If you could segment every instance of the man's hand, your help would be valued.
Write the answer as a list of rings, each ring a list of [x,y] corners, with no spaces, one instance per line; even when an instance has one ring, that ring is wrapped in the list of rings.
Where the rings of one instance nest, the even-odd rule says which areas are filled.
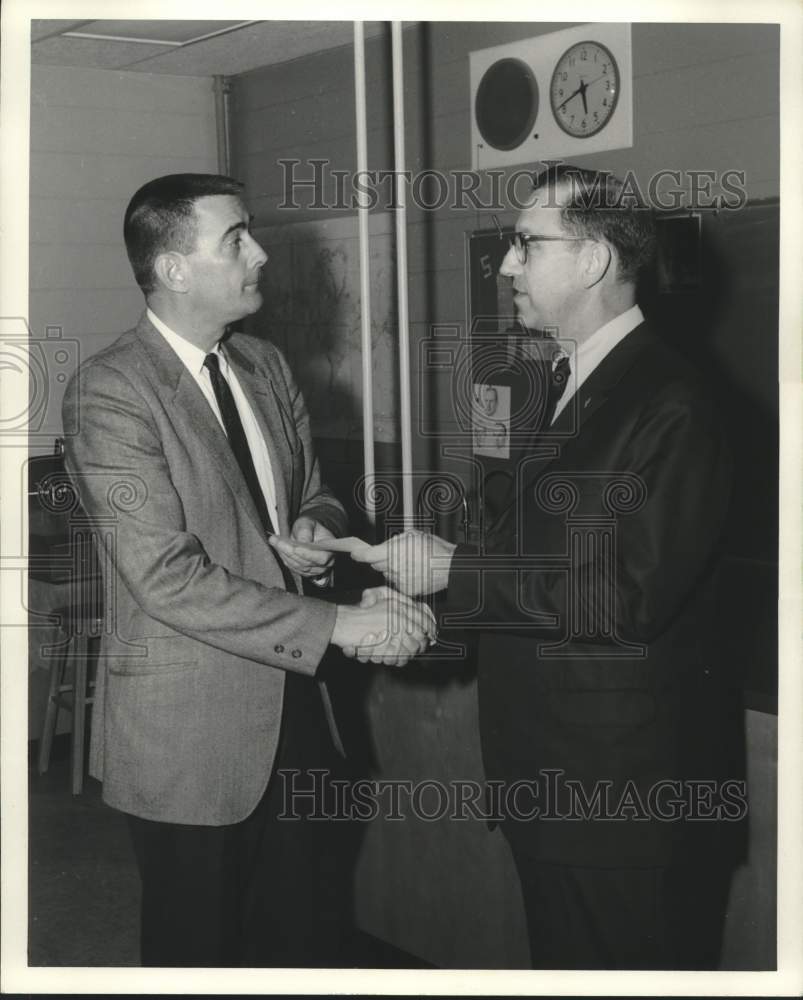
[[[412,596],[434,593],[447,587],[452,554],[457,546],[434,535],[412,530],[391,538],[383,544],[366,547],[351,554],[355,561],[370,563],[374,569],[382,572],[391,585],[404,594]]]
[[[269,543],[278,552],[284,563],[290,570],[306,578],[311,578],[318,582],[319,578],[325,582],[333,567],[335,554],[312,548],[303,543],[310,542],[318,542],[335,537],[328,529],[312,518],[301,516],[292,525],[290,540],[273,534],[269,539]]]
[[[338,606],[335,628],[330,642],[341,647],[346,655],[357,659],[364,663],[371,662],[402,666],[425,650],[430,642],[434,641],[436,630],[435,619],[428,607],[420,605],[384,586],[364,591],[360,606]]]

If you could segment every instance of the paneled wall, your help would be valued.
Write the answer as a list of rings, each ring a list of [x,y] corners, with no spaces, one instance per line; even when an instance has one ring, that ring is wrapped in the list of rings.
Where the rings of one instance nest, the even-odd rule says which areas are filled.
[[[142,296],[133,279],[122,241],[122,219],[128,199],[141,184],[161,174],[186,171],[216,171],[215,110],[211,78],[173,77],[94,69],[32,66],[30,193],[30,325],[34,337],[44,336],[47,327],[61,327],[64,337],[78,339],[82,358],[91,355],[136,322],[143,307]],[[55,413],[61,406],[56,395],[49,401]]]
[[[126,258],[122,234],[123,215],[129,198],[140,185],[161,174],[185,171],[216,171],[215,109],[211,79],[162,76],[94,69],[33,66],[31,84],[30,237],[30,278],[29,321],[33,338],[43,338],[51,328],[61,329],[61,338],[71,342],[71,358],[82,360],[108,344],[136,322],[145,305]],[[41,647],[53,641],[54,629],[34,624],[30,630],[29,736],[35,739],[40,733],[46,697],[49,662],[40,655]],[[61,400],[66,383],[51,377],[41,436],[31,442],[31,454],[52,452],[53,439],[61,433]],[[33,612],[46,613],[66,597],[57,587],[32,581],[29,600]]]
[[[708,220],[704,239],[726,280],[719,307],[694,316],[694,302],[655,305],[659,313],[682,318],[677,335],[687,349],[703,321],[708,324],[704,364],[712,370],[726,408],[748,399],[772,430],[776,400],[777,248],[772,242],[779,192],[778,28],[771,25],[633,24],[634,148],[575,159],[584,166],[634,172],[643,187],[656,170],[744,171],[747,196],[758,213],[744,212],[744,220]],[[365,833],[357,873],[358,913],[365,929],[440,966],[519,967],[527,963],[521,904],[506,845],[481,824],[407,822],[375,824]],[[232,130],[234,171],[245,183],[258,225],[272,226],[353,213],[353,207],[315,209],[310,188],[295,188],[296,208],[286,208],[288,171],[279,160],[299,160],[294,176],[303,180],[313,177],[312,159],[324,160],[325,201],[337,196],[330,170],[356,170],[353,65],[350,46],[251,73],[234,80]],[[398,673],[380,673],[366,682],[365,711],[371,724],[374,760],[382,777],[414,780],[482,777],[476,734],[476,704],[470,671],[433,666]],[[471,167],[468,52],[562,28],[569,24],[429,23],[405,30],[405,92],[407,167],[412,170],[464,171]],[[490,212],[450,206],[428,212],[409,206],[408,255],[413,377],[413,413],[447,427],[454,423],[454,406],[447,387],[432,392],[417,369],[417,344],[438,323],[465,325],[465,234],[492,225]],[[772,925],[774,909],[773,811],[774,716],[750,711],[747,728],[749,767],[755,787],[750,859],[733,891],[725,960],[731,967],[768,968],[775,962],[772,935],[757,936],[750,928]],[[389,38],[380,37],[367,43],[369,169],[393,169]],[[770,519],[762,541],[740,521],[733,530],[751,535],[736,545],[749,586],[761,588],[773,580],[773,447],[771,438],[764,467],[771,488],[750,493],[742,510]],[[359,448],[331,437],[318,442],[331,480],[348,500],[349,485],[361,472]],[[413,435],[417,471],[448,471],[450,465],[426,439]],[[771,599],[756,633],[766,636],[763,648],[752,642],[751,655],[774,657]],[[767,352],[757,366],[743,350],[756,334],[757,315]],[[755,236],[766,250],[745,270],[743,264]],[[376,211],[388,209],[387,185],[381,188]],[[499,212],[502,223],[513,223],[513,212]]]

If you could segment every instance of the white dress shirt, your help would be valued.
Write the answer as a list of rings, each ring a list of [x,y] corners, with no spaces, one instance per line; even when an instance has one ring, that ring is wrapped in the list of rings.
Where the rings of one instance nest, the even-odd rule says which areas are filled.
[[[574,351],[569,351],[571,372],[567,387],[557,404],[552,421],[553,423],[582,385],[618,343],[644,320],[643,313],[638,305],[634,305],[598,329]]]
[[[229,365],[218,343],[209,353],[214,353],[218,356],[221,373],[229,384],[244,430],[260,486],[264,495],[268,511],[275,530],[279,530],[275,483],[268,448],[252,408],[233,370]],[[214,392],[209,371],[204,365],[206,354],[202,349],[194,345],[171,329],[148,308],[147,313],[148,318],[178,356],[198,385],[225,433],[225,428]]]

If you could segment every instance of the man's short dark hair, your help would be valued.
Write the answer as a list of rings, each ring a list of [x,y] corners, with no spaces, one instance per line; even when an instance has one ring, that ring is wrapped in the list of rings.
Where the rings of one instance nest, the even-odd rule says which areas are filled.
[[[197,231],[194,203],[201,198],[218,195],[242,196],[244,185],[231,177],[208,174],[174,174],[157,178],[147,183],[136,192],[129,203],[124,217],[124,237],[127,253],[137,282],[146,296],[154,290],[156,283],[154,263],[158,254],[168,251],[188,253],[194,249]]]
[[[568,190],[568,196],[561,204],[561,218],[564,229],[573,235],[605,240],[616,250],[619,261],[618,277],[623,282],[635,281],[640,273],[652,260],[655,248],[655,231],[652,211],[641,203],[640,195],[610,173],[585,169],[567,164],[551,165],[534,178],[534,189],[546,189],[553,194],[557,188]]]

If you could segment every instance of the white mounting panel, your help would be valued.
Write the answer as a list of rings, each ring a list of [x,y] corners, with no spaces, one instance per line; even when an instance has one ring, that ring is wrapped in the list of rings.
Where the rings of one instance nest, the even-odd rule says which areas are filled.
[[[633,141],[631,24],[626,22],[603,22],[587,24],[481,50],[470,53],[472,170],[509,166],[598,152],[607,150],[632,147]],[[607,126],[591,137],[575,138],[564,132],[555,121],[550,105],[549,92],[553,69],[565,50],[579,41],[599,41],[612,52],[619,68],[621,83],[616,111]],[[537,80],[539,100],[538,114],[529,137],[513,150],[499,150],[485,143],[477,126],[475,111],[476,92],[483,75],[494,63],[503,58],[518,58],[529,66]]]

